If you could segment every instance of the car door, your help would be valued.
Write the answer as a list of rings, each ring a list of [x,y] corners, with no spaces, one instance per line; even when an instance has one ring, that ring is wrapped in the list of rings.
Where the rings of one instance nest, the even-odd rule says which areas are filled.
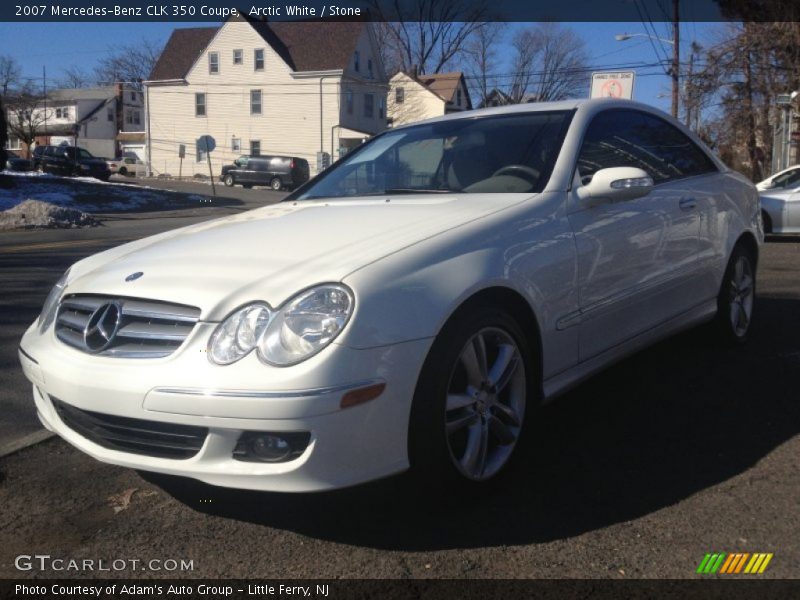
[[[586,131],[577,162],[576,186],[587,183],[596,171],[604,168],[628,166],[643,169],[654,179],[654,188],[647,196],[628,201],[594,204],[581,203],[573,194],[569,217],[577,245],[580,306],[580,361],[587,360],[657,326],[692,307],[691,291],[696,284],[700,221],[697,198],[678,167],[665,159],[664,145],[675,145],[676,141],[659,127],[658,119],[640,111],[625,109],[613,109],[597,114]]]
[[[800,185],[796,184],[794,188],[790,189],[786,202],[785,208],[786,222],[789,232],[795,233],[800,232]]]

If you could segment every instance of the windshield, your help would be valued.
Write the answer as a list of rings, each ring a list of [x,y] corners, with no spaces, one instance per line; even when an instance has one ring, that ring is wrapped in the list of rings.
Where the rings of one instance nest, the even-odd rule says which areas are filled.
[[[404,128],[382,134],[349,154],[321,175],[312,183],[286,199],[297,200],[395,194],[438,193],[515,193],[538,192],[544,189],[557,156],[572,113],[564,111],[552,112],[536,112],[444,121]]]

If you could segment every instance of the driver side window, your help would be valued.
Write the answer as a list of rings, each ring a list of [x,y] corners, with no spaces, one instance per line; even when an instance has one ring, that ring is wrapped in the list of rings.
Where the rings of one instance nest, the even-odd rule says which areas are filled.
[[[578,173],[584,186],[598,170],[613,167],[636,167],[644,170],[651,176],[656,184],[716,171],[716,167],[706,154],[685,135],[672,125],[654,116],[636,111],[614,109],[601,113],[594,118],[587,131],[578,159]]]

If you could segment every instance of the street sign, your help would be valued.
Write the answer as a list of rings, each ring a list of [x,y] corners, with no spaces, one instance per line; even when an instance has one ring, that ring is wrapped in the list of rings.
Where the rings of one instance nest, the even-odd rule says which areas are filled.
[[[181,159],[185,158],[186,148],[185,144],[179,144],[178,155]]]
[[[213,151],[216,147],[216,141],[212,136],[208,135],[204,135],[197,139],[197,150],[207,153]]]
[[[635,72],[597,72],[592,74],[591,91],[590,98],[619,98],[632,99],[635,75]]]

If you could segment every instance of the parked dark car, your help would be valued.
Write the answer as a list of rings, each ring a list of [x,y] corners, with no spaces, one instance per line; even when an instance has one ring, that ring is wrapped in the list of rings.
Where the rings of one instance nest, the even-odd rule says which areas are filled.
[[[45,146],[40,161],[42,172],[66,176],[83,176],[92,177],[107,182],[111,174],[105,159],[95,157],[84,149],[70,146]]]
[[[287,156],[276,156],[268,155],[250,156],[244,155],[235,160],[233,165],[223,166],[220,179],[227,186],[240,184],[247,188],[257,185],[267,185],[277,191],[284,188],[293,189],[309,180],[309,163],[305,159]]]
[[[12,150],[6,150],[7,155],[5,163],[5,168],[11,171],[30,171],[33,169],[33,165],[32,161],[22,157]]]

